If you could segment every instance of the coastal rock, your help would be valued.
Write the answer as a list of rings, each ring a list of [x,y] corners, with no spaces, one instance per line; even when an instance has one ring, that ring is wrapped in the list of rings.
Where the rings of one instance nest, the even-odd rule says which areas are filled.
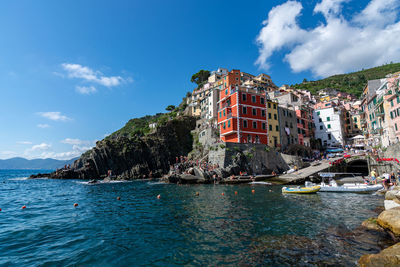
[[[84,153],[79,159],[75,161],[71,169],[61,170],[51,173],[49,177],[64,179],[99,179],[107,176],[109,170],[112,170],[113,179],[122,180],[126,180],[139,179],[147,177],[160,177],[164,174],[168,173],[171,164],[176,162],[176,158],[189,153],[193,147],[193,138],[190,132],[196,127],[196,118],[192,117],[178,117],[158,126],[156,130],[146,135],[129,135],[117,132],[110,137],[96,143],[96,147]]]
[[[400,207],[396,207],[384,211],[380,214],[377,220],[378,224],[385,229],[391,231],[395,236],[400,237]]]
[[[392,200],[397,198],[396,195],[400,192],[396,190],[390,190],[386,192],[385,196],[385,200]]]
[[[384,229],[378,225],[377,220],[377,218],[370,218],[362,222],[362,226],[368,229],[369,230],[380,231],[384,231]]]
[[[385,200],[384,202],[385,210],[388,210],[396,207],[400,207],[400,204],[393,200]]]
[[[364,255],[360,258],[358,262],[359,266],[364,267],[368,267],[395,266],[399,266],[400,264],[400,243],[398,243],[385,249],[380,252],[381,253],[375,254],[370,254]]]

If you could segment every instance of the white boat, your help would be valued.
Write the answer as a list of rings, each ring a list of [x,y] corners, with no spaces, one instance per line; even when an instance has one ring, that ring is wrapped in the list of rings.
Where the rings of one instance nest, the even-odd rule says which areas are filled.
[[[272,183],[261,181],[252,181],[254,182],[250,182],[249,184],[256,185],[272,185]]]
[[[358,183],[346,183],[342,185],[339,186],[333,179],[329,184],[325,184],[323,181],[320,185],[321,187],[320,192],[348,192],[357,193],[372,192],[377,191],[383,188],[384,187],[380,184],[371,185]]]

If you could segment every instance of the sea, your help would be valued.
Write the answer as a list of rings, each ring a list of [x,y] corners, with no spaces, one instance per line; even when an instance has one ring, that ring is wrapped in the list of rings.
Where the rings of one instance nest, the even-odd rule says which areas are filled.
[[[0,170],[0,266],[215,266],[225,265],[230,266],[355,266],[360,256],[369,253],[376,253],[381,249],[390,245],[385,237],[359,228],[362,221],[378,214],[377,207],[383,206],[383,196],[371,194],[353,194],[319,193],[311,195],[282,195],[281,186],[255,185],[185,185],[167,184],[154,180],[108,183],[91,185],[82,180],[26,179],[29,175],[48,172],[52,170]]]

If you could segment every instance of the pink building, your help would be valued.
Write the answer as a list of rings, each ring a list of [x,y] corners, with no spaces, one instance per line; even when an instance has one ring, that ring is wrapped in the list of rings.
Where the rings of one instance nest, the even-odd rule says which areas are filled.
[[[400,75],[397,75],[390,78],[388,78],[388,89],[389,93],[386,96],[386,100],[389,104],[389,110],[390,120],[389,127],[392,127],[394,131],[397,142],[400,141],[400,96],[399,83]]]

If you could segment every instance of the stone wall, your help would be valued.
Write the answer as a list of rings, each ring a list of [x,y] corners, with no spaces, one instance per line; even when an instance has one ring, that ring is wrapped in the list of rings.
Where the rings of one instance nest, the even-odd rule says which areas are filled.
[[[269,174],[273,171],[280,173],[289,169],[289,164],[291,164],[294,159],[290,155],[285,155],[286,160],[291,163],[288,164],[282,156],[282,154],[267,146],[262,144],[249,144],[227,143],[222,144],[218,144],[212,147],[212,148],[209,152],[209,161],[213,164],[217,164],[221,167],[226,167],[232,164],[234,159],[238,153],[243,153],[246,157],[248,165],[254,174]]]

